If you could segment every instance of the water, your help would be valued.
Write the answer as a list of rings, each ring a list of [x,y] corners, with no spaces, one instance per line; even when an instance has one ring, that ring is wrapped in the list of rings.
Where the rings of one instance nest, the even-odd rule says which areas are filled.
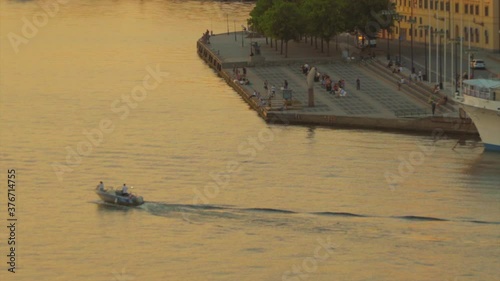
[[[457,140],[448,135],[410,135],[371,131],[267,125],[218,77],[196,56],[195,41],[207,28],[221,34],[244,24],[252,4],[197,1],[68,1],[35,32],[23,34],[23,17],[33,22],[33,16],[42,13],[39,1],[0,1],[1,24],[0,75],[1,169],[5,183],[8,169],[16,168],[17,260],[15,276],[7,271],[8,244],[4,241],[1,247],[1,280],[426,280],[498,280],[500,213],[500,156],[484,152],[480,144],[470,141],[452,151]],[[125,182],[144,197],[147,203],[138,208],[113,207],[102,203],[92,191],[100,179],[107,185],[118,186]],[[7,225],[6,185],[1,188],[3,224]],[[16,54],[8,36],[12,32],[23,37]],[[145,92],[140,92],[145,77],[155,71],[161,75],[149,80]],[[1,239],[7,241],[7,228],[2,226]],[[58,174],[53,170],[57,164],[67,170]],[[83,132],[91,132],[92,144]]]

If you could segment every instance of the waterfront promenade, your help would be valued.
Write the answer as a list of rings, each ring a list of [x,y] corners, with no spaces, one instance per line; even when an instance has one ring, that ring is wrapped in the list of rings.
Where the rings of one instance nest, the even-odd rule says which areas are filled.
[[[240,32],[227,34],[219,34],[210,37],[209,43],[199,40],[198,45],[198,54],[211,66],[266,120],[277,117],[285,123],[326,125],[383,129],[431,131],[439,127],[451,133],[476,133],[476,129],[469,119],[459,118],[459,108],[452,100],[444,106],[437,107],[433,116],[429,102],[433,85],[428,85],[424,82],[408,83],[410,71],[406,68],[399,74],[394,74],[385,65],[385,57],[375,48],[376,58],[363,62],[359,61],[360,50],[343,42],[330,42],[330,56],[325,43],[323,53],[309,43],[299,42],[289,42],[287,58],[280,54],[280,45],[277,49],[266,43],[265,38],[249,38],[247,33]],[[306,78],[301,69],[304,64],[316,67],[320,73],[329,75],[333,81],[344,80],[346,95],[339,97],[326,91],[319,81],[314,83],[314,107],[308,106],[308,92]],[[281,91],[285,80],[293,93],[294,104],[285,108]],[[249,85],[242,85],[236,81],[235,68],[242,74],[244,66]],[[253,57],[257,62],[250,62],[251,43],[259,43],[261,54]],[[398,90],[398,81],[405,77],[405,83]],[[270,90],[274,86],[276,90],[274,97],[270,98]],[[343,58],[347,56],[356,58],[349,62]],[[356,86],[356,79],[360,79],[360,90]],[[264,84],[267,79],[268,90],[264,90]],[[431,96],[436,99],[445,94]],[[261,99],[252,95],[258,92]]]

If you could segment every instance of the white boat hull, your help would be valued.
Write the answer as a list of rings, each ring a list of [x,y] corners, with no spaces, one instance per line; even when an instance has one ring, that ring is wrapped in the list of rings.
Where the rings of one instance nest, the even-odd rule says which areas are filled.
[[[500,151],[500,101],[487,100],[472,96],[464,95],[462,105],[463,108],[472,120],[479,132],[481,139],[484,144],[485,150],[494,151]]]

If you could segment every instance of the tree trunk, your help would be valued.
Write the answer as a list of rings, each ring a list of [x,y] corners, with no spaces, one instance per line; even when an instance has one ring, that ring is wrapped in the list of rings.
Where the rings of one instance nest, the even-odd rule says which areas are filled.
[[[309,37],[305,36],[305,41],[306,45],[308,42],[308,38]]]
[[[285,58],[288,58],[288,41],[286,41],[285,44]]]
[[[326,42],[327,46],[327,56],[330,56],[330,43],[329,45],[330,41],[331,40],[327,40]]]
[[[280,54],[281,55],[283,55],[283,42],[284,44],[283,39],[281,39]]]
[[[316,36],[315,39],[315,49],[318,49],[318,41]]]
[[[265,37],[266,41],[266,45],[270,44],[268,42],[268,37],[267,36]]]
[[[271,49],[273,46],[273,40],[271,37],[270,44]],[[267,37],[266,38],[267,40]]]
[[[313,46],[313,38],[311,35],[310,40],[310,46]]]
[[[278,41],[277,43],[278,39],[276,37],[275,42],[275,51],[278,51]]]
[[[324,41],[322,37],[321,39],[321,53],[325,52],[324,51],[324,47],[323,43]]]

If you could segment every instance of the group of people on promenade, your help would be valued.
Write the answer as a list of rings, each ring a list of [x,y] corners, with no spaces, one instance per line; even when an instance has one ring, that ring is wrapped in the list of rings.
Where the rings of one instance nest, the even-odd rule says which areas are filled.
[[[328,74],[323,73],[323,74],[318,71],[314,79],[315,82],[320,82],[322,87],[329,93],[333,94],[337,97],[343,97],[347,95],[345,88],[345,79],[339,79],[338,81],[334,81]],[[310,69],[308,64],[305,64],[301,67],[303,74],[307,75]],[[361,82],[358,77],[356,81],[356,87],[358,91],[361,87]]]
[[[233,82],[238,83],[241,85],[250,85],[250,81],[248,80],[246,76],[247,74],[247,69],[244,67],[241,68],[241,73],[239,68],[235,66],[233,68]]]
[[[326,74],[322,74],[321,77],[321,85],[328,93],[333,94],[337,97],[343,97],[347,95],[347,93],[345,90],[345,80],[341,79],[336,82],[328,75]]]
[[[276,93],[276,87],[272,84],[269,88],[269,82],[265,79],[263,87],[267,95],[263,95],[258,91],[254,89],[253,94],[249,97],[253,98],[256,98],[260,107],[272,107],[272,99],[275,97]],[[282,107],[278,109],[281,110],[287,110],[288,108],[289,101],[287,101],[284,97]],[[283,82],[283,87],[282,85],[281,90],[285,90],[288,89],[288,81],[285,79]]]

